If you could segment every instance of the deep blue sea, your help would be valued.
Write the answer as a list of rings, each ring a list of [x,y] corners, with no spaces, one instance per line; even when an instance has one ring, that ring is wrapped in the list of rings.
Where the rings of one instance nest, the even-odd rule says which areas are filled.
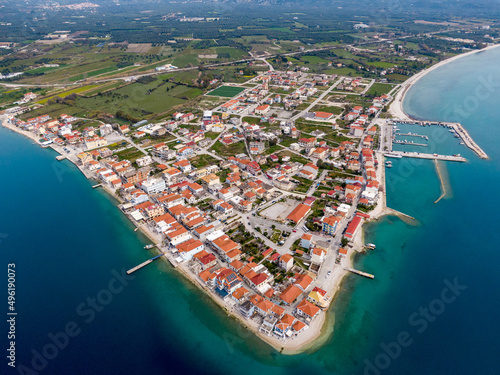
[[[500,219],[497,203],[500,183],[500,48],[461,58],[430,73],[416,83],[405,97],[404,108],[409,114],[424,119],[460,121],[489,156],[489,160],[481,160],[446,131],[414,126],[409,131],[430,135],[429,147],[436,152],[463,154],[469,162],[445,164],[452,192],[449,197],[434,204],[441,191],[433,162],[413,160],[393,160],[394,167],[387,170],[388,206],[415,217],[415,222],[404,222],[395,217],[387,217],[366,227],[366,240],[377,245],[376,249],[356,258],[356,267],[375,274],[374,281],[350,275],[342,285],[342,292],[330,309],[328,319],[335,327],[325,344],[309,352],[294,356],[283,356],[255,338],[167,264],[158,261],[134,274],[133,280],[124,278],[123,272],[153,255],[142,248],[149,241],[137,232],[106,193],[96,188],[68,161],[58,162],[53,151],[41,148],[26,138],[0,127],[0,256],[4,320],[1,331],[2,356],[0,374],[218,374],[232,372],[240,374],[406,374],[500,374],[500,359],[498,355],[500,324],[498,317],[500,288],[498,238]],[[8,367],[7,266],[10,262],[16,265],[16,369]]]

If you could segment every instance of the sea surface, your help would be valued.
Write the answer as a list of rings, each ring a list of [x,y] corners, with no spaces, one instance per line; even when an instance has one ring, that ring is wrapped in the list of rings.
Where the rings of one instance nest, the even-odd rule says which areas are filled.
[[[388,205],[415,218],[403,221],[391,215],[365,227],[365,240],[376,244],[378,248],[356,258],[355,267],[376,274],[374,281],[350,274],[343,283],[340,294],[326,317],[334,330],[319,347],[295,356],[282,355],[256,338],[222,311],[217,305],[163,261],[157,261],[126,279],[123,272],[154,255],[143,248],[150,241],[139,233],[118,209],[113,199],[100,189],[91,189],[92,184],[68,161],[55,161],[56,153],[4,128],[0,128],[0,261],[3,269],[3,310],[7,321],[7,264],[16,263],[16,370],[6,364],[8,322],[2,323],[2,374],[219,374],[232,372],[240,374],[422,374],[499,374],[500,370],[499,272],[500,254],[497,235],[500,229],[498,202],[500,179],[500,49],[494,49],[459,59],[429,73],[410,89],[404,101],[404,110],[417,118],[461,122],[491,159],[481,160],[445,130],[411,126],[409,131],[429,135],[429,148],[444,153],[460,153],[469,160],[465,163],[445,163],[452,194],[434,205],[441,192],[434,164],[430,161],[393,159],[393,168],[387,170]]]

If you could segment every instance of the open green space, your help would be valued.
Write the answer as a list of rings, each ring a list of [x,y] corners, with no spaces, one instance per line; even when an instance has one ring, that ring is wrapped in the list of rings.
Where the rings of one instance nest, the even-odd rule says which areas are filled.
[[[48,100],[53,99],[57,97],[64,98],[72,94],[77,94],[85,92],[96,88],[100,86],[96,85],[89,85],[87,86],[79,87],[71,90],[65,91],[44,99],[38,101],[38,103],[43,104],[45,104]]]
[[[365,95],[372,96],[379,96],[385,94],[386,94],[392,90],[395,86],[396,85],[390,84],[378,83],[374,83],[368,90]]]
[[[329,62],[330,61],[317,56],[302,56],[301,59],[303,61],[314,64],[322,63],[324,64]]]
[[[377,61],[375,62],[371,62],[367,64],[369,65],[381,68],[392,68],[396,64],[384,61]]]
[[[53,118],[58,118],[62,114],[66,114],[71,116],[82,117],[88,115],[88,110],[84,108],[62,104],[55,103],[53,104],[49,104],[42,107],[25,113],[18,117],[24,120],[46,114]]]
[[[336,115],[340,115],[344,110],[345,109],[343,107],[335,106],[333,106],[317,105],[313,107],[313,109],[309,112],[314,112],[319,111],[332,113]]]
[[[128,160],[132,162],[134,162],[138,159],[144,156],[144,153],[134,147],[130,147],[132,148],[125,149],[125,150],[114,153],[114,155],[118,156],[119,160]]]
[[[260,123],[261,118],[259,117],[253,117],[247,116],[242,118],[242,122],[246,122],[250,124],[254,124],[259,125]]]
[[[296,186],[295,191],[301,193],[306,193],[309,189],[313,183],[314,182],[301,177],[295,176],[294,176],[291,178],[299,182],[300,183]]]
[[[311,161],[299,155],[287,150],[285,150],[278,153],[277,154],[278,157],[281,158],[285,156],[289,156],[291,162],[300,162],[298,163],[306,164],[310,162]]]
[[[226,97],[234,97],[246,89],[242,87],[226,86],[221,86],[208,93],[207,95],[213,96]]]
[[[211,151],[212,150],[216,151],[216,153],[222,156],[232,156],[243,153],[246,153],[246,150],[245,143],[241,141],[232,144],[227,146],[218,141],[211,147]]]
[[[88,98],[80,97],[76,98],[76,105],[91,111],[99,111],[114,114],[120,111],[137,119],[148,117],[149,115],[161,113],[169,110],[175,106],[180,105],[198,96],[202,93],[201,89],[169,83],[162,80],[154,79],[149,82],[142,83],[138,82],[132,83],[126,86]]]
[[[310,133],[315,130],[319,130],[324,132],[328,134],[333,132],[332,124],[330,123],[302,120],[304,119],[298,119],[295,124],[298,130],[302,131],[300,132]]]
[[[173,60],[172,65],[181,68],[191,65],[195,65],[198,64],[197,53],[194,53],[190,54],[180,55]]]
[[[116,70],[117,68],[114,66],[109,66],[111,67],[107,67],[90,71],[74,76],[69,79],[70,82],[75,82],[86,78],[90,78],[101,74],[111,72]]]
[[[210,155],[205,154],[201,154],[189,159],[190,162],[194,168],[200,168],[204,167],[208,165],[217,165],[219,160]]]

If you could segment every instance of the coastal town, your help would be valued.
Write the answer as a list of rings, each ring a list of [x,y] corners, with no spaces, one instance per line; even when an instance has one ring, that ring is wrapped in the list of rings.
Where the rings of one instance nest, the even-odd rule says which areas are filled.
[[[278,350],[292,352],[302,349],[319,335],[325,319],[326,311],[334,299],[343,278],[349,271],[371,279],[374,275],[353,269],[353,254],[372,250],[376,245],[363,243],[361,226],[366,221],[386,214],[384,168],[390,165],[383,156],[402,157],[392,150],[393,122],[385,113],[399,87],[390,88],[389,93],[374,97],[369,106],[345,104],[345,92],[366,92],[375,80],[293,71],[269,70],[243,84],[226,84],[212,90],[228,99],[211,110],[202,110],[199,114],[175,112],[169,120],[153,123],[142,121],[131,125],[102,123],[86,126],[86,120],[62,114],[56,119],[47,115],[29,118],[30,101],[37,97],[31,93],[23,100],[3,113],[9,120],[3,125],[28,136],[43,147],[51,147],[60,154],[56,159],[72,161],[89,179],[95,180],[94,188],[102,187],[120,201],[120,210],[153,241],[147,248],[157,252],[188,278],[208,293],[215,302]]]
[[[6,372],[29,374],[79,374],[218,375],[236,371],[241,375],[274,375],[312,372],[316,375],[459,374],[500,372],[496,345],[500,328],[490,293],[497,286],[494,238],[499,229],[494,204],[480,204],[476,197],[494,197],[500,180],[500,116],[498,112],[500,77],[500,8],[490,1],[428,1],[424,2],[256,0],[149,0],[45,1],[2,1],[0,5],[0,166],[3,175],[0,233],[1,258],[7,270],[7,305],[4,342]]]

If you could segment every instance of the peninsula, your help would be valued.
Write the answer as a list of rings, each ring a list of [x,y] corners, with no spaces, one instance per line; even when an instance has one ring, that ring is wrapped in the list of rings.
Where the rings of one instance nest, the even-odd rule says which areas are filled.
[[[377,151],[380,128],[385,121],[379,118],[383,108],[392,98],[390,94],[374,98],[371,108],[355,107],[346,114],[316,110],[334,89],[371,85],[371,80],[299,72],[267,71],[241,85],[227,85],[216,88],[207,95],[232,93],[228,99],[198,117],[190,113],[175,113],[169,121],[128,125],[103,124],[76,129],[77,118],[63,114],[56,118],[48,116],[29,117],[28,106],[13,107],[4,112],[3,125],[27,136],[44,147],[51,147],[60,154],[58,160],[67,159],[121,202],[120,208],[134,224],[150,238],[154,249],[182,273],[205,291],[230,314],[279,351],[291,354],[304,350],[320,335],[328,308],[338,290],[343,276],[353,270],[352,255],[364,250],[361,227],[365,220],[376,218],[385,213],[383,153]],[[348,124],[346,132],[336,123],[345,120]],[[291,113],[302,103],[308,103],[305,109]],[[157,143],[158,136],[169,140]]]
[[[42,92],[32,76],[23,78],[25,83],[7,83],[8,88],[34,87],[0,113],[3,126],[26,136],[43,147],[50,147],[59,153],[57,160],[69,160],[88,178],[95,181],[93,188],[103,188],[120,202],[119,209],[152,241],[146,248],[155,253],[154,257],[128,271],[138,272],[156,259],[164,259],[205,292],[229,314],[278,351],[294,355],[310,348],[323,332],[328,308],[334,301],[345,274],[353,273],[370,281],[377,276],[353,267],[353,256],[377,247],[363,242],[362,224],[388,214],[407,216],[386,207],[385,168],[392,168],[392,160],[406,157],[464,162],[462,155],[393,151],[393,145],[426,147],[426,135],[414,133],[398,133],[398,124],[447,126],[452,135],[483,158],[488,158],[460,124],[416,121],[405,114],[401,106],[405,93],[427,70],[417,74],[402,84],[389,82],[384,76],[410,72],[393,67],[370,71],[366,75],[381,74],[377,77],[366,77],[355,70],[335,71],[332,63],[315,55],[335,48],[328,45],[310,49],[307,64],[302,60],[306,46],[299,44],[298,49],[283,55],[251,53],[244,59],[220,61],[207,65],[180,67],[164,61],[143,66],[143,62],[118,69],[111,74],[96,68],[96,78],[82,77],[75,70],[74,83],[64,85],[56,74],[51,90]],[[84,116],[78,111],[87,106],[121,105],[124,101],[131,107],[112,114],[95,110]],[[233,80],[206,75],[206,69],[222,69],[227,65],[232,66]],[[366,51],[351,45],[346,48],[353,57]],[[152,115],[153,106],[160,108],[154,116],[139,120],[134,115]],[[326,66],[310,72],[309,60]],[[196,59],[218,58],[218,54],[199,54]],[[396,137],[419,137],[419,143]],[[188,82],[176,77],[193,73]],[[69,91],[60,87],[85,85]],[[131,75],[149,67],[151,72]],[[163,106],[176,110],[165,114]],[[21,74],[7,78],[16,81]]]

